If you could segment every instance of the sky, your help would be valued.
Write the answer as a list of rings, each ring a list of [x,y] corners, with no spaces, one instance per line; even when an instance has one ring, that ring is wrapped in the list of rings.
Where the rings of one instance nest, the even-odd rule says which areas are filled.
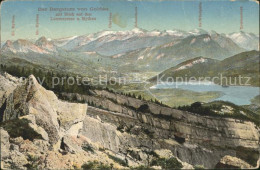
[[[1,41],[21,39],[36,39],[42,36],[53,39],[78,35],[83,35],[105,30],[132,30],[135,26],[135,10],[137,7],[137,23],[139,28],[150,30],[169,30],[178,29],[188,31],[199,27],[199,4],[201,1],[201,28],[209,31],[214,30],[220,33],[230,33],[240,31],[240,9],[243,8],[243,27],[242,31],[259,34],[259,4],[252,1],[225,1],[221,0],[217,1],[202,0],[200,1],[196,0],[182,1],[116,1],[100,0],[102,1],[7,1],[1,4]],[[65,18],[64,13],[61,14],[64,16],[55,16],[58,12],[49,11],[50,7],[55,8],[75,8],[74,15],[81,12],[77,11],[77,8],[87,8],[87,13],[91,13],[96,20],[92,21],[82,21],[80,17],[73,17],[76,21],[52,21],[51,18]],[[90,8],[96,8],[103,7],[109,9],[104,11],[90,11]],[[36,29],[36,17],[37,13],[39,17],[39,27]],[[39,8],[47,8],[47,11],[38,11]],[[35,34],[38,29],[39,35]],[[108,26],[111,21],[111,28]],[[79,22],[76,18],[80,18]],[[14,25],[12,29],[12,21]]]

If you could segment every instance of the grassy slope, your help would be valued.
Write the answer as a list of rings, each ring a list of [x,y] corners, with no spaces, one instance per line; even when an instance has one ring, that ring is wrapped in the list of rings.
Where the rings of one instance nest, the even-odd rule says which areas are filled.
[[[260,115],[253,112],[241,106],[238,106],[232,103],[223,101],[212,101],[214,102],[204,103],[196,102],[191,105],[178,107],[178,109],[187,111],[203,115],[215,116],[220,117],[227,117],[250,121],[254,122],[255,124],[259,126],[260,124]]]
[[[250,84],[253,86],[259,86],[259,52],[257,51],[247,51],[249,52],[244,52],[233,56],[223,60],[219,62],[218,60],[208,59],[209,62],[196,64],[192,67],[186,68],[188,69],[178,70],[176,72],[176,69],[183,65],[186,65],[187,63],[197,59],[197,58],[184,62],[161,73],[160,76],[164,75],[164,78],[162,80],[166,81],[167,77],[193,77],[191,76],[198,77],[212,77],[217,76],[218,78],[221,73],[223,76],[232,77],[232,80],[240,75],[244,77],[251,77]],[[153,77],[150,81],[156,81],[157,77]],[[245,83],[246,79],[242,79],[245,81],[241,83]],[[219,83],[217,80],[215,83]]]

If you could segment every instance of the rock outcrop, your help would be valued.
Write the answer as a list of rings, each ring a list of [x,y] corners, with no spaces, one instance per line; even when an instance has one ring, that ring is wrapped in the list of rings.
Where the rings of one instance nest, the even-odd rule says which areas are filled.
[[[6,73],[5,72],[4,76],[0,75],[0,83],[1,81],[0,86],[0,112],[3,112],[5,110],[6,106],[6,100],[7,98],[13,91],[17,86],[17,85],[21,83],[18,78],[13,77]],[[3,116],[1,113],[0,121],[4,120],[3,119]]]
[[[206,168],[214,168],[221,158],[227,155],[237,157],[248,162],[253,166],[256,166],[256,163],[259,158],[259,128],[255,124],[251,122],[227,118],[221,118],[199,115],[166,107],[150,102],[145,101],[119,94],[112,93],[104,90],[94,90],[91,95],[67,94],[63,93],[63,97],[68,99],[77,98],[78,101],[84,101],[92,104],[96,107],[89,106],[88,115],[101,120],[101,121],[115,125],[120,128],[125,132],[123,137],[110,133],[110,136],[106,135],[102,135],[102,131],[104,131],[105,127],[96,129],[95,134],[98,136],[94,136],[91,131],[85,132],[88,127],[83,128],[83,134],[87,135],[92,135],[91,139],[95,142],[106,141],[106,144],[109,144],[108,148],[117,152],[119,151],[127,153],[129,142],[132,148],[142,148],[141,150],[147,148],[151,150],[158,149],[168,149],[181,160],[193,165],[201,165]],[[141,109],[143,106],[147,106],[145,109]],[[128,135],[129,133],[137,136]]]
[[[57,96],[51,91],[46,90],[39,84],[34,76],[30,76],[28,80],[26,80],[16,87],[13,92],[9,94],[5,101],[6,105],[4,110],[3,108],[1,115],[3,115],[3,122],[6,122],[13,120],[18,121],[17,123],[24,123],[28,122],[28,128],[35,132],[37,138],[48,140],[51,144],[55,145],[65,135],[77,135],[80,128],[82,128],[82,123],[86,114],[87,110],[87,104],[78,104],[65,102],[58,100]],[[11,132],[12,135],[19,135],[21,134],[16,134]],[[21,127],[17,127],[18,129]],[[8,126],[7,122],[6,125]]]
[[[48,164],[48,160],[53,161],[50,157],[52,156],[63,161],[63,157],[60,150],[64,150],[61,152],[72,152],[73,150],[72,145],[70,149],[70,142],[74,137],[77,142],[79,132],[83,126],[83,121],[86,115],[87,109],[87,104],[68,103],[64,101],[60,101],[54,93],[45,89],[39,84],[34,76],[30,76],[29,79],[21,80],[15,78],[7,74],[0,77],[1,96],[0,111],[1,119],[1,125],[3,129],[1,129],[1,157],[3,168],[26,168],[35,157],[40,161],[40,157],[44,157],[47,162],[45,163],[36,162],[40,166],[52,168],[62,168],[57,165],[56,166]],[[68,168],[71,166],[62,166],[64,168]],[[82,148],[80,147],[81,151],[83,152]],[[75,157],[81,157],[79,155]]]
[[[87,115],[87,104],[83,104],[71,103],[59,100],[53,92],[45,89],[39,84],[34,76],[30,76],[28,79],[22,80],[17,79],[7,74],[0,77],[1,81],[0,83],[1,91],[1,110],[0,114],[2,118],[0,131],[1,135],[1,169],[30,169],[34,168],[43,169],[67,169],[80,168],[85,165],[89,166],[99,162],[101,167],[109,166],[118,169],[122,169],[128,166],[141,166],[145,161],[135,159],[122,153],[117,148],[109,149],[115,145],[122,145],[117,136],[123,137],[125,135],[117,130],[117,126],[100,120]],[[111,141],[115,141],[115,143],[108,144]],[[129,162],[125,161],[129,158]]]
[[[77,97],[78,100],[94,104],[96,107],[59,100],[53,92],[45,89],[39,84],[33,75],[22,81],[7,74],[0,77],[1,152],[1,164],[3,169],[26,169],[30,168],[49,169],[70,169],[93,165],[113,167],[117,169],[142,166],[146,167],[151,165],[155,168],[161,168],[168,165],[160,164],[162,160],[179,168],[190,169],[198,165],[208,168],[232,166],[242,168],[255,167],[259,158],[259,128],[250,122],[231,119],[202,116],[170,108],[103,90],[93,90],[92,95],[64,94],[62,96],[68,99]]]

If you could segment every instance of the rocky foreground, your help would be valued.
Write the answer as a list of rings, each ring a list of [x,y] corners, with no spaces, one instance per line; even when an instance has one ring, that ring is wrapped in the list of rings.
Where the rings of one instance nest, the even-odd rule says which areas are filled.
[[[74,169],[81,168],[90,169],[96,166],[111,169],[124,169],[146,167],[157,169],[174,168],[192,169],[197,167],[212,168],[253,168],[259,166],[259,128],[252,122],[223,118],[205,117],[190,113],[173,109],[121,95],[108,92],[104,90],[95,90],[92,95],[78,95],[77,98],[83,99],[96,106],[88,106],[87,104],[71,103],[59,100],[54,93],[43,88],[32,75],[24,81],[7,74],[0,75],[0,111],[1,133],[1,169],[28,169],[32,168],[45,169]],[[64,94],[68,99],[73,94]]]

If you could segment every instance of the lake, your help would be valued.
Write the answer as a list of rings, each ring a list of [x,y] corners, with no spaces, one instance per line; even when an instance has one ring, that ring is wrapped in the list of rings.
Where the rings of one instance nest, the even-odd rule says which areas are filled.
[[[209,91],[217,92],[221,92],[223,95],[220,97],[213,100],[216,100],[228,101],[238,105],[247,105],[251,103],[250,100],[254,98],[255,96],[259,95],[259,87],[243,86],[235,86],[223,87],[220,85],[215,84],[211,82],[173,82],[169,83],[163,83],[152,86],[151,89],[163,89],[176,88],[198,92],[211,92]]]

